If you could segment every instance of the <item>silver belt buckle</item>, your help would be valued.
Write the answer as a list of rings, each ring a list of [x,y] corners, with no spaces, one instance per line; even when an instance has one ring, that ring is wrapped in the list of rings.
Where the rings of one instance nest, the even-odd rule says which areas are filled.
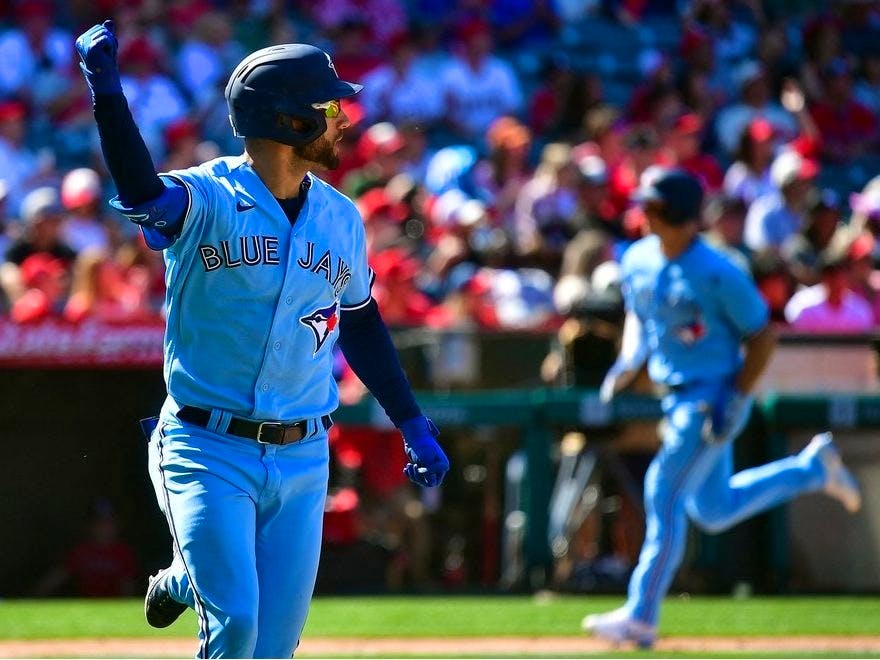
[[[284,425],[279,422],[273,422],[265,421],[259,423],[257,435],[256,439],[258,443],[267,444],[275,444],[262,440],[262,436],[264,428],[265,427],[282,429],[282,434]],[[283,434],[281,440],[283,441]]]

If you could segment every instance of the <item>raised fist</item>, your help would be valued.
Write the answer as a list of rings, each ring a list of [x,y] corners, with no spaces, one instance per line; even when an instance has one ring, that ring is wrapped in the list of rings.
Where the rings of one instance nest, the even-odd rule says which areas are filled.
[[[80,65],[89,86],[93,93],[122,93],[117,63],[118,42],[115,35],[113,21],[107,20],[101,24],[94,26],[78,37],[76,41],[76,49],[81,60]]]

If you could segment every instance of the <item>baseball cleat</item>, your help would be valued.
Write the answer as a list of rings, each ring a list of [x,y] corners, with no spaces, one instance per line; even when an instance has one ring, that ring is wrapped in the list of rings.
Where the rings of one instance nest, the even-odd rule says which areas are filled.
[[[861,507],[861,495],[859,486],[855,478],[844,464],[830,432],[824,432],[816,435],[804,450],[815,455],[822,464],[825,474],[824,492],[839,501],[849,513],[856,513]]]
[[[629,642],[635,643],[639,648],[649,648],[653,646],[656,636],[656,626],[645,623],[631,618],[625,609],[621,608],[607,613],[587,615],[582,621],[581,626],[585,632],[590,632],[595,636],[615,644],[621,644]]]
[[[170,567],[160,570],[155,576],[150,577],[144,604],[145,617],[149,625],[156,628],[164,628],[169,626],[177,620],[182,613],[186,610],[187,606],[172,599],[166,588],[166,577]]]

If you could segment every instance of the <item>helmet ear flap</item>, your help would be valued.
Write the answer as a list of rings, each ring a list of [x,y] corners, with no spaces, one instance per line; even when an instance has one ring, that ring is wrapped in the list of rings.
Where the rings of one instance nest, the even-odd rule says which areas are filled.
[[[275,119],[276,128],[279,133],[290,137],[292,141],[280,140],[288,144],[305,145],[321,136],[327,128],[326,121],[321,117],[303,115],[297,116],[287,115],[283,113],[277,113]]]

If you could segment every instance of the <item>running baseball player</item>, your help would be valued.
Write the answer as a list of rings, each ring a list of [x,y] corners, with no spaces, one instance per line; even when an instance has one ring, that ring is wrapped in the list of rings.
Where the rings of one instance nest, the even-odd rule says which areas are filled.
[[[338,402],[330,352],[337,340],[349,363],[401,431],[409,462],[403,470],[414,483],[428,487],[440,484],[449,467],[434,424],[420,412],[370,290],[372,274],[367,265],[363,223],[351,201],[310,172],[338,166],[337,143],[350,123],[338,100],[356,94],[362,86],[340,80],[328,53],[306,44],[285,44],[262,49],[245,58],[232,73],[225,91],[234,134],[246,138],[243,156],[220,158],[189,169],[157,175],[123,95],[117,68],[117,44],[111,20],[87,30],[75,43],[90,90],[104,157],[119,193],[110,203],[141,228],[150,248],[164,250],[168,302],[163,368],[169,394],[158,418],[148,421],[150,474],[173,539],[173,562],[151,579],[144,604],[147,621],[156,628],[170,625],[188,606],[198,613],[200,657],[291,657],[307,615],[318,565],[328,472],[327,430]]]
[[[766,306],[749,277],[700,238],[699,233],[703,191],[696,178],[679,169],[662,172],[638,191],[636,198],[642,206],[652,234],[629,247],[622,260],[626,315],[620,355],[603,382],[600,395],[607,401],[631,383],[646,361],[650,378],[668,392],[662,402],[666,422],[661,447],[646,473],[644,487],[646,534],[638,563],[631,577],[626,605],[612,612],[584,617],[582,628],[615,643],[632,642],[647,648],[654,643],[660,606],[681,561],[685,548],[688,517],[709,534],[720,532],[753,515],[805,493],[821,490],[838,499],[850,513],[860,509],[861,499],[856,481],[844,466],[829,432],[818,435],[797,455],[733,474],[733,441],[748,421],[753,389],[776,345]]]

